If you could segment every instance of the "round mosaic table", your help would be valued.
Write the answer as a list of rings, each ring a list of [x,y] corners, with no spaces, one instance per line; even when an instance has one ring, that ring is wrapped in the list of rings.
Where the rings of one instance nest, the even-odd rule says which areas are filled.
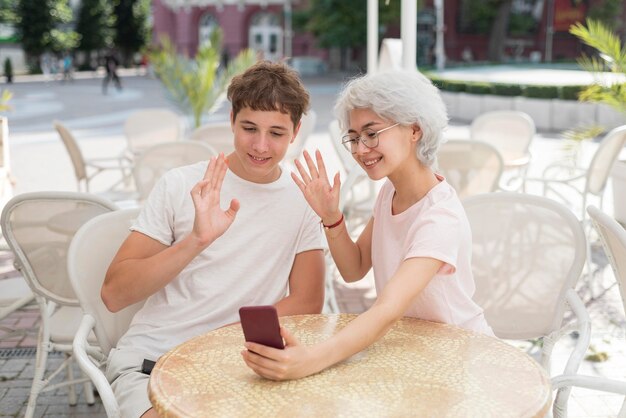
[[[160,358],[152,372],[149,384],[149,398],[161,417],[214,416],[255,417],[334,417],[338,416],[373,417],[396,416],[479,417],[543,417],[551,404],[551,390],[549,379],[541,366],[522,351],[496,339],[466,331],[457,327],[405,317],[395,325],[383,339],[347,360],[318,374],[294,381],[276,382],[260,378],[245,365],[239,352],[243,349],[244,338],[239,324],[225,327],[195,338],[175,348]],[[349,322],[354,314],[286,316],[279,319],[303,344],[313,344],[335,333]]]

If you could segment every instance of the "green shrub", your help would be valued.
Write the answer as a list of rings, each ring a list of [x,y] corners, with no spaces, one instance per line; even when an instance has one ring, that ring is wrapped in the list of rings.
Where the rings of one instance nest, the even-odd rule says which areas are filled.
[[[446,91],[455,92],[462,92],[466,91],[467,83],[463,81],[457,80],[443,80],[443,85],[442,89]]]
[[[466,86],[466,91],[467,93],[476,94],[491,94],[492,92],[492,86],[490,83],[480,82],[468,82]]]
[[[499,83],[495,83],[491,86],[493,86],[493,94],[501,96],[522,96],[522,86],[518,84]]]
[[[523,90],[522,95],[526,97],[531,98],[549,99],[558,98],[558,86],[528,85]]]
[[[566,86],[562,86],[560,90],[559,98],[565,100],[578,100],[578,95],[579,97],[580,92],[588,87],[585,85],[568,85]]]

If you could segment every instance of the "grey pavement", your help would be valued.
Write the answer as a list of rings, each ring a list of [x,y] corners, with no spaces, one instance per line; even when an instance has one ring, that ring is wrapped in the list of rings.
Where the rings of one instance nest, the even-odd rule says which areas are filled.
[[[126,117],[135,110],[148,107],[174,107],[166,98],[163,90],[157,81],[133,70],[122,74],[123,91],[110,88],[107,95],[102,94],[100,74],[77,73],[75,81],[63,84],[57,81],[45,81],[41,78],[18,78],[16,83],[7,87],[14,92],[13,111],[6,114],[9,118],[11,161],[16,193],[39,190],[75,190],[76,186],[72,165],[62,144],[52,126],[52,120],[60,119],[74,132],[86,157],[116,156],[125,148],[122,125]],[[33,306],[3,319],[1,325],[25,329],[25,335],[0,342],[0,354],[10,348],[23,348],[22,353],[0,357],[0,416],[21,416],[24,412],[34,365],[33,345],[36,337],[37,311]],[[606,295],[589,306],[594,325],[592,342],[595,350],[608,354],[608,360],[602,363],[584,362],[581,372],[622,379],[626,378],[626,326],[617,289],[614,285]],[[332,105],[345,75],[335,74],[322,78],[304,78],[311,93],[313,108],[318,115],[316,126],[305,147],[308,151],[319,148],[326,157],[330,171],[342,170],[339,159],[332,146],[327,128],[332,118]],[[621,404],[622,397],[574,388],[570,406],[570,417],[614,417]],[[79,405],[72,407],[67,405],[65,389],[59,389],[41,396],[38,402],[37,416],[105,416],[101,403],[91,406],[86,405],[83,397],[79,395]],[[348,285],[336,283],[335,287],[340,311],[358,313],[370,306],[375,297],[372,278],[368,276],[363,281]],[[544,166],[566,154],[566,147],[558,134],[539,132],[532,146],[533,158],[531,173],[538,174]],[[596,287],[608,287],[614,278],[598,251],[597,272],[593,280]],[[555,349],[554,371],[562,367],[573,342],[568,336]],[[18,275],[12,267],[10,254],[0,252],[0,281]],[[446,136],[452,138],[468,138],[468,126],[452,121]],[[224,106],[205,121],[223,121],[228,119],[228,108]],[[95,184],[95,191],[103,190],[116,179],[103,175],[100,182]],[[596,144],[588,142],[583,149],[586,159],[594,151]],[[605,201],[605,209],[611,211],[612,196],[610,186]],[[50,363],[58,363],[62,358],[57,356],[50,359]]]

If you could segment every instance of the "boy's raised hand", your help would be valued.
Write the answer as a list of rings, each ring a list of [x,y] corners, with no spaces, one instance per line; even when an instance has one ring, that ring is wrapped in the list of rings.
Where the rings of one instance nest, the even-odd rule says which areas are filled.
[[[220,194],[228,163],[222,152],[219,156],[211,158],[203,179],[196,184],[191,191],[191,195],[195,210],[195,217],[192,233],[195,237],[199,245],[206,246],[213,242],[225,232],[233,222],[240,207],[239,201],[235,199],[231,200],[229,208],[225,211],[220,208]]]
[[[315,154],[317,162],[317,167],[307,151],[303,153],[308,168],[308,172],[299,161],[295,160],[295,164],[300,176],[295,173],[291,173],[292,178],[300,189],[311,207],[322,220],[324,224],[330,224],[336,222],[341,216],[339,209],[340,185],[340,178],[339,171],[335,174],[332,187],[330,184],[323,159],[319,150],[316,150]]]

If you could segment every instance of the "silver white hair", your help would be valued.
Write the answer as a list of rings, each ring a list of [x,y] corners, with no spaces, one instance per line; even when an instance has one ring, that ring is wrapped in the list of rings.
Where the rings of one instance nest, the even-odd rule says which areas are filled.
[[[379,116],[392,122],[397,122],[405,126],[411,126],[416,124],[422,129],[422,137],[418,143],[417,156],[420,162],[429,167],[435,164],[437,152],[442,140],[443,131],[447,125],[448,119],[446,107],[437,88],[433,85],[429,79],[417,71],[391,71],[358,77],[347,83],[341,92],[335,106],[335,115],[339,121],[342,132],[348,131],[350,110],[361,108],[369,108]]]

